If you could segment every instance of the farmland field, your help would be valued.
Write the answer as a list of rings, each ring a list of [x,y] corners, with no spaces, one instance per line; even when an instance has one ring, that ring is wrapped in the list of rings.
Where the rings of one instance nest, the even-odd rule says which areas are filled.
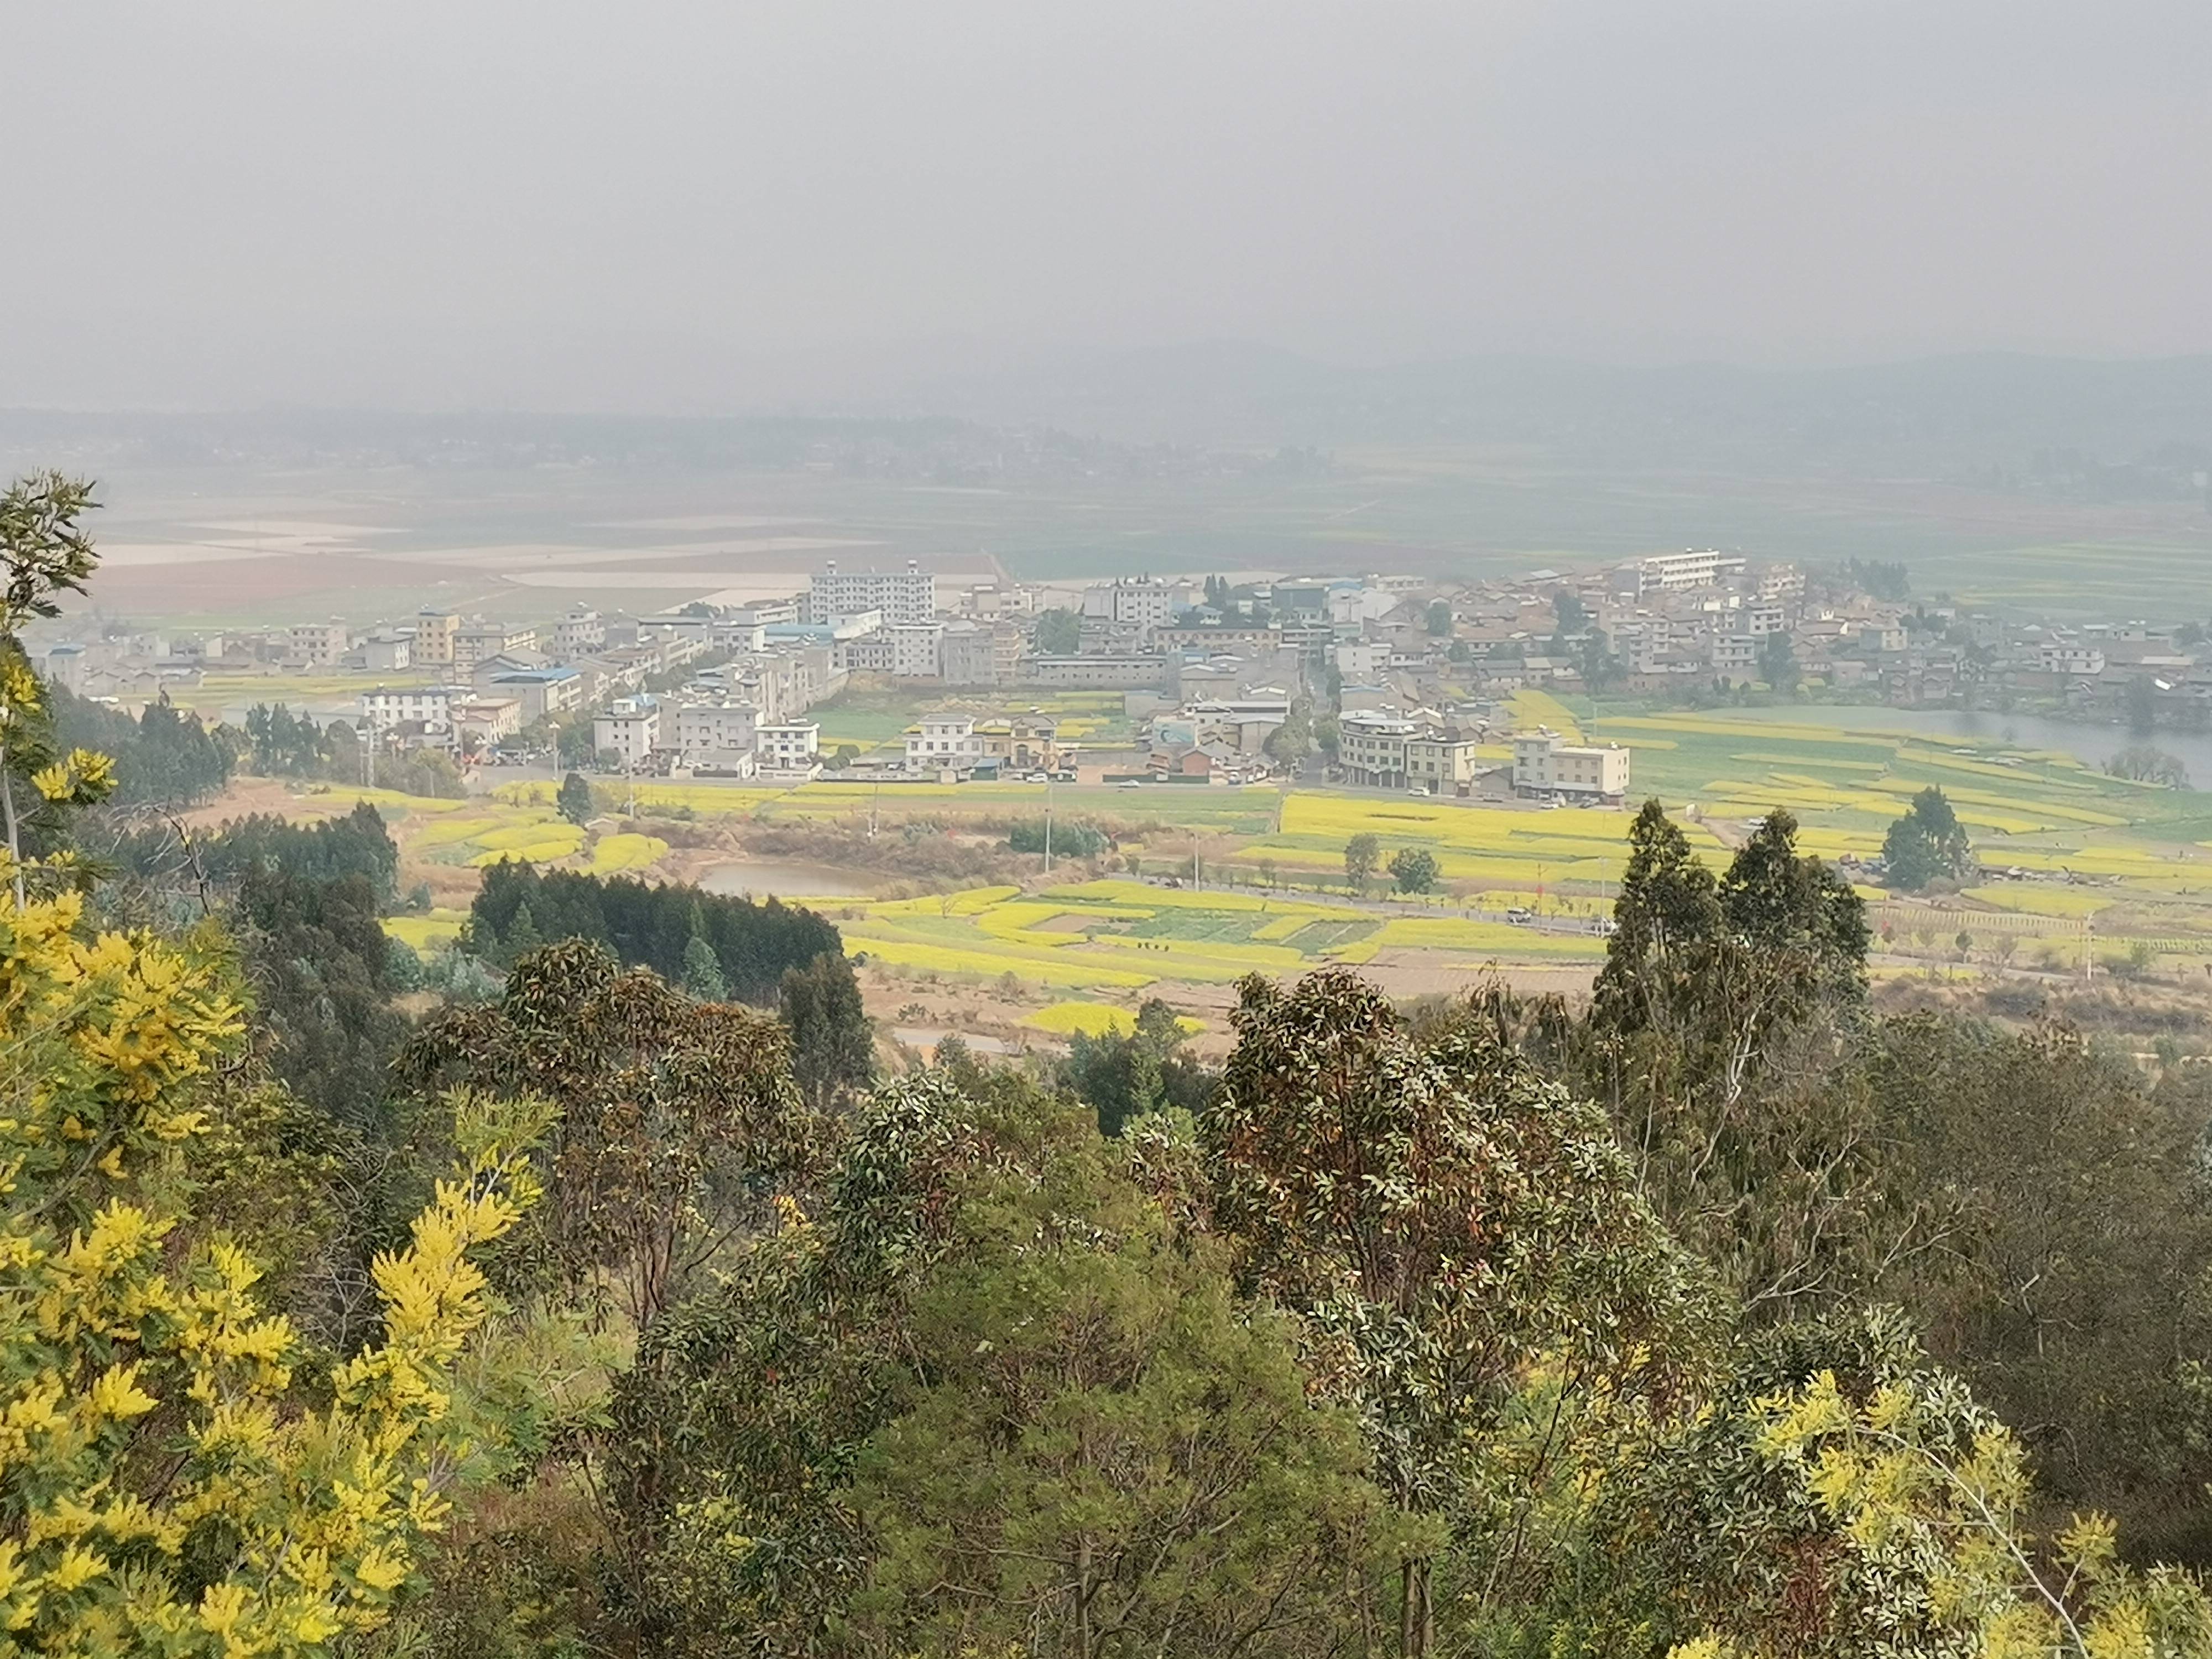
[[[410,871],[430,876],[438,909],[395,921],[394,933],[428,946],[453,935],[480,869],[504,859],[652,879],[683,878],[702,866],[672,845],[672,816],[741,840],[754,827],[783,833],[787,856],[817,827],[856,836],[868,826],[1000,849],[1009,824],[1042,815],[1099,827],[1112,839],[1106,855],[1044,873],[1036,860],[1006,866],[1016,879],[933,892],[897,868],[852,872],[862,896],[815,899],[884,980],[984,988],[1010,1004],[1041,995],[1127,1009],[1151,994],[1211,1014],[1245,974],[1291,975],[1328,963],[1357,964],[1391,982],[1448,988],[1490,968],[1588,975],[1603,951],[1595,923],[1609,908],[1626,855],[1627,811],[1315,788],[861,783],[832,777],[795,787],[673,781],[638,785],[639,823],[609,816],[582,830],[560,819],[549,782],[508,783],[461,801],[331,787],[295,798],[301,812],[341,811],[366,799],[386,814]],[[1861,726],[1765,711],[1658,713],[1564,706],[1543,713],[1634,750],[1633,797],[1660,796],[1705,860],[1717,867],[1760,815],[1784,806],[1800,818],[1802,847],[1831,859],[1878,854],[1887,828],[1922,787],[1941,786],[1971,834],[1985,876],[1964,891],[1925,901],[1861,884],[1889,965],[1979,955],[2048,965],[2128,954],[2185,965],[2212,958],[2212,807],[2197,792],[2149,787],[2106,776],[2064,754],[1995,742],[1949,742],[1880,729],[1878,710]],[[1343,848],[1357,835],[1376,836],[1384,865],[1399,848],[1425,849],[1438,861],[1439,891],[1413,897],[1346,890]],[[1509,908],[1539,912],[1538,927],[1508,925]]]

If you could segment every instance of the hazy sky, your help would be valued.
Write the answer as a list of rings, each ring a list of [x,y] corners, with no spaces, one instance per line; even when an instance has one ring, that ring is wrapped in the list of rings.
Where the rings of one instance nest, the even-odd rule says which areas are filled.
[[[2212,6],[2204,0],[750,0],[581,4],[554,0],[192,0],[192,3],[7,5],[8,95],[0,120],[11,230],[0,266],[0,404],[363,403],[696,409],[960,361],[1008,362],[1227,337],[1354,360],[1528,349],[1606,358],[1823,361],[1997,346],[2124,355],[2212,350]]]

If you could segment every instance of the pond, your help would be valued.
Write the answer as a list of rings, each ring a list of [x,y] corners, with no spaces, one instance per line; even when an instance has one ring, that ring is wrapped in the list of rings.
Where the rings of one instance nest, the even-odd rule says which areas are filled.
[[[759,900],[772,896],[788,899],[858,897],[872,895],[875,887],[857,872],[820,863],[770,859],[750,859],[728,861],[708,867],[698,878],[697,884],[707,891],[730,896],[745,895]]]

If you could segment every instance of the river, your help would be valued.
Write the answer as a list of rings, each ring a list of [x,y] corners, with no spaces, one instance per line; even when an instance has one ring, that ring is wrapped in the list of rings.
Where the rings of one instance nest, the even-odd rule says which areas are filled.
[[[1768,717],[1778,722],[1826,726],[1862,732],[1897,732],[1911,735],[2070,753],[2098,770],[2121,749],[2145,743],[2181,760],[2193,787],[2212,786],[2212,734],[2183,732],[2162,728],[2148,738],[2132,735],[2124,726],[2059,720],[2033,714],[1961,709],[1899,709],[1880,706],[1813,706],[1778,708]],[[1747,727],[1756,726],[1759,715],[1741,715]],[[1736,719],[1735,711],[1715,711]]]

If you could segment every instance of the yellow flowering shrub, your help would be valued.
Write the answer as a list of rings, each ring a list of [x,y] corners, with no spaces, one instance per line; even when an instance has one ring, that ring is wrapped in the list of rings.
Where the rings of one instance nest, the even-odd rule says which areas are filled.
[[[1777,1393],[1754,1403],[1759,1452],[1796,1474],[1867,1569],[1869,1583],[1889,1587],[1925,1621],[1922,1634],[1942,1650],[1996,1659],[2148,1659],[2212,1650],[2212,1609],[2190,1576],[2163,1567],[2136,1574],[2120,1562],[2114,1523],[2100,1515],[2081,1516],[2045,1547],[2022,1525],[2030,1491],[2025,1455],[2009,1431],[1984,1413],[1946,1408],[1946,1392],[1964,1397],[1947,1378],[1918,1384],[1893,1379],[1856,1401],[1825,1370],[1801,1389]],[[1726,1659],[1741,1650],[1712,1637],[1676,1650],[1674,1659]]]
[[[195,1098],[241,1036],[242,1019],[214,952],[134,935],[81,936],[79,897],[0,910],[0,1650],[37,1654],[258,1656],[313,1653],[382,1622],[445,1507],[429,1475],[441,1452],[450,1371],[486,1310],[484,1280],[469,1253],[508,1231],[536,1194],[526,1158],[544,1111],[458,1101],[465,1169],[437,1186],[405,1249],[379,1257],[373,1272],[384,1309],[384,1339],[320,1379],[295,1379],[301,1346],[289,1322],[256,1302],[257,1265],[236,1241],[190,1225],[193,1147],[210,1126]]]

